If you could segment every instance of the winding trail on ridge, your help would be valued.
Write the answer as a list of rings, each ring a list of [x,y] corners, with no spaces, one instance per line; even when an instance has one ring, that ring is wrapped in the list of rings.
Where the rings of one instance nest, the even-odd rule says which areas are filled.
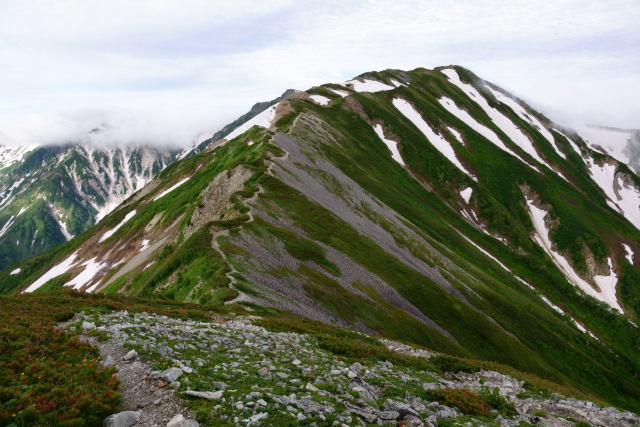
[[[212,232],[212,248],[218,252],[231,271],[224,274],[230,280],[229,287],[238,291],[238,296],[231,300],[225,302],[225,305],[244,301],[249,302],[254,302],[253,298],[237,289],[236,285],[238,281],[235,275],[242,275],[233,265],[227,257],[226,253],[220,248],[219,238],[229,236],[229,229],[223,229]],[[257,200],[260,194],[264,193],[264,188],[260,185],[258,190],[250,197],[243,200],[243,204],[250,210],[247,213],[249,219],[242,224],[244,225],[254,221],[253,209],[251,203]],[[272,157],[268,157],[263,161],[268,162],[267,166],[266,175],[274,176],[273,169],[276,163],[270,159]],[[290,154],[284,149],[284,156],[277,156],[277,158],[286,161]],[[293,122],[294,126],[299,116]],[[273,137],[271,137],[268,142],[271,143]]]

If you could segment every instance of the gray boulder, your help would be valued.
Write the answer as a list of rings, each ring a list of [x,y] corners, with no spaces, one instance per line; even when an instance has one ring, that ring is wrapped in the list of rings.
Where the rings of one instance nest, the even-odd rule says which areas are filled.
[[[408,404],[390,399],[386,399],[384,406],[385,411],[395,411],[399,413],[400,419],[405,420],[409,416],[411,416],[420,419],[420,415]]]
[[[379,411],[378,410],[377,415],[383,423],[389,423],[393,421],[395,424],[395,422],[400,416],[399,412],[395,411]]]
[[[126,411],[118,413],[108,416],[103,422],[103,427],[129,427],[135,424],[138,420],[140,416],[140,412],[134,411]]]
[[[128,362],[135,360],[137,358],[138,354],[135,350],[132,350],[122,357],[122,360]]]
[[[182,369],[176,367],[172,367],[160,372],[158,376],[162,379],[166,380],[166,381],[171,383],[175,381],[181,376],[183,372]]]
[[[213,392],[207,391],[204,392],[200,391],[188,390],[187,389],[186,394],[193,397],[202,398],[208,400],[214,401],[215,400],[219,400],[222,398],[223,392],[221,391],[217,391]]]

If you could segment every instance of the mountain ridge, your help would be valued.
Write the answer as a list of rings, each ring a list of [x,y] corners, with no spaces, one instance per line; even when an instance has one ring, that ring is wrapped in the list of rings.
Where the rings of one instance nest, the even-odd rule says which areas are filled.
[[[169,164],[204,150],[211,144],[221,139],[232,130],[246,122],[295,91],[290,88],[280,96],[270,101],[258,102],[246,113],[194,146],[183,150],[175,148],[160,148],[149,145],[108,143],[106,148],[99,148],[100,144],[90,141],[90,137],[84,138],[90,142],[42,145],[34,144],[16,147],[0,146],[0,269],[51,248],[71,238],[95,224],[132,194],[140,189]],[[72,168],[58,166],[72,156],[79,157]],[[52,177],[66,175],[65,182],[51,185]],[[88,134],[100,134],[102,128],[94,128]],[[30,215],[26,225],[22,215],[25,211]],[[148,158],[156,156],[149,164]],[[147,164],[142,161],[146,155]],[[28,178],[28,185],[22,182]]]
[[[632,373],[640,366],[635,350],[639,331],[629,320],[637,320],[639,295],[635,254],[640,249],[639,229],[631,223],[638,208],[638,178],[626,165],[593,150],[577,135],[565,134],[547,118],[500,91],[459,66],[429,70],[370,72],[346,83],[319,86],[278,101],[266,127],[254,126],[230,140],[170,165],[153,182],[127,200],[95,228],[49,253],[23,263],[19,274],[0,273],[7,291],[27,288],[52,289],[65,284],[106,293],[123,293],[213,304],[229,303],[274,307],[326,322],[420,344],[443,352],[498,361],[595,393],[626,408],[636,408],[632,397],[640,388]],[[580,367],[591,366],[591,372],[580,372]]]

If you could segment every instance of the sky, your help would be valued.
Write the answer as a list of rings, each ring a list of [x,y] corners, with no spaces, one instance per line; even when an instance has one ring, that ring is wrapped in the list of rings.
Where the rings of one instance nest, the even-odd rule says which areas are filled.
[[[428,68],[452,64],[464,65],[483,78],[511,91],[562,124],[585,122],[628,128],[640,128],[640,0],[419,0],[371,1],[255,0],[123,0],[0,0],[0,144],[54,143],[72,140],[99,126],[109,128],[108,137],[119,143],[137,142],[186,146],[205,133],[216,130],[246,111],[256,102],[275,98],[288,88],[305,89],[327,82],[341,82],[370,70]]]

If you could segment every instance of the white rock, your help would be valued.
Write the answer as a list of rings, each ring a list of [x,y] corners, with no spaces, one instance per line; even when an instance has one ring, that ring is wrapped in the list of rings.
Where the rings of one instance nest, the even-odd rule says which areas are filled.
[[[249,418],[247,426],[248,425],[250,425],[259,423],[260,420],[267,418],[268,414],[269,413],[264,412],[262,413],[260,413],[256,414]]]
[[[94,323],[86,321],[85,320],[82,324],[82,328],[85,329],[89,330],[97,328],[96,327],[96,325]]]
[[[194,420],[188,419],[187,419],[181,414],[179,414],[175,416],[167,423],[166,427],[199,427],[199,423]]]

